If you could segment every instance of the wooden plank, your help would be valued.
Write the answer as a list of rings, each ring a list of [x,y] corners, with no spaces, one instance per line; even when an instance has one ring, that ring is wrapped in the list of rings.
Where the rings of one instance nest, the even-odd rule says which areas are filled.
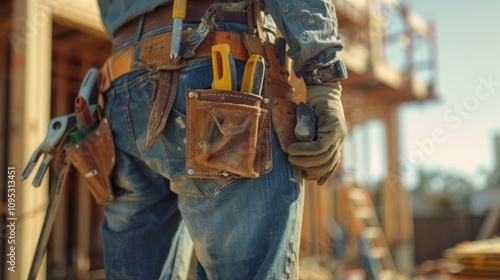
[[[11,54],[11,67],[10,72],[11,82],[9,106],[10,109],[9,122],[6,127],[9,132],[9,136],[6,143],[9,147],[9,152],[7,160],[7,165],[12,166],[16,166],[20,169],[26,162],[23,156],[23,140],[24,142],[23,127],[24,104],[25,74],[24,62],[25,56],[25,45],[21,43]],[[15,1],[12,12],[12,32],[16,34],[23,34],[23,31],[21,18],[26,17],[26,0]],[[16,266],[22,265],[29,266],[28,258],[31,257],[22,250],[22,246],[21,229],[18,230],[16,236],[19,241],[16,240],[16,243],[21,243],[16,248]],[[5,280],[18,280],[19,274],[10,273],[5,269],[3,275]],[[17,199],[16,207],[18,211],[22,211],[22,206],[23,191],[15,194]],[[17,190],[29,188],[28,184],[20,185]],[[17,172],[23,172],[20,170]]]
[[[104,39],[109,38],[102,24],[98,7],[97,1],[87,0],[58,1],[54,0],[45,0],[50,5],[54,5],[53,14],[54,12],[54,21],[65,26],[71,27]]]
[[[51,16],[39,17],[40,13],[46,15],[47,10],[41,10],[38,0],[25,0],[23,1],[15,1],[14,6],[17,11],[14,15],[15,22],[17,27],[14,31],[18,34],[24,34],[22,28],[25,24],[26,19],[36,19],[38,24],[26,30],[26,39],[16,47],[17,54],[13,61],[13,71],[17,77],[14,83],[18,84],[12,88],[13,96],[20,95],[20,99],[12,106],[13,110],[12,116],[20,117],[20,122],[14,125],[20,125],[19,132],[11,142],[17,141],[21,146],[16,147],[19,159],[22,163],[17,166],[24,166],[32,153],[44,139],[50,114],[50,97],[51,29]],[[17,264],[19,269],[17,273],[18,279],[25,279],[28,274],[41,227],[43,223],[43,215],[39,215],[22,223],[17,236],[21,247],[19,251],[21,256]],[[42,205],[47,205],[47,196],[48,178],[44,179],[40,188],[33,188],[30,184],[33,177],[18,186],[22,191],[22,195],[18,209],[19,214],[33,211]],[[45,279],[46,270],[43,263],[37,279]]]
[[[7,72],[9,64],[7,49],[8,45],[8,41],[0,42],[0,170],[3,170],[0,173],[0,184],[5,184],[6,180],[7,163],[6,159],[7,147],[7,130],[6,126],[7,116],[7,82],[8,76]],[[7,204],[4,204],[6,192],[4,188],[0,193],[0,217],[2,217],[2,221],[6,221],[6,217],[8,209]],[[2,238],[1,243],[3,248],[10,248],[7,238]],[[0,28],[0,38],[5,38],[7,35],[7,28]],[[3,263],[0,267],[7,267],[8,263]],[[7,230],[2,232],[7,236]],[[2,270],[8,273],[7,269]],[[5,17],[9,20],[10,20],[10,17]]]
[[[433,36],[432,32],[432,28],[430,28],[428,23],[426,21],[416,14],[408,10],[406,14],[406,19],[407,23],[411,30],[415,32],[422,37],[426,39],[431,39]]]

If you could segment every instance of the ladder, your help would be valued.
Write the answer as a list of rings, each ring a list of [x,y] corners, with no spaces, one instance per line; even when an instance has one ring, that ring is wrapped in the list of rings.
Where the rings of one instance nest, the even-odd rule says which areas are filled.
[[[363,256],[366,267],[372,279],[379,280],[390,280],[401,279],[397,271],[393,260],[384,234],[377,216],[367,189],[358,187],[346,187],[347,202],[350,210],[354,225],[356,225],[359,235],[360,252]]]

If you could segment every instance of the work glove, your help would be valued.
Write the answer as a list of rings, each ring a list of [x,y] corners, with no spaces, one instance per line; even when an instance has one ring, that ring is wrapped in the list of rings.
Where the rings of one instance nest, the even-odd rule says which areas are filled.
[[[305,179],[310,180],[317,180],[319,185],[323,185],[333,172],[340,161],[340,156],[343,144],[347,131],[347,127],[341,101],[341,86],[339,82],[327,82],[320,85],[307,86],[306,103],[313,107],[317,125],[316,138],[308,142],[297,142],[288,146],[287,151],[289,155],[289,162],[300,170]],[[301,126],[306,122],[298,122],[295,131],[303,131],[308,129]]]

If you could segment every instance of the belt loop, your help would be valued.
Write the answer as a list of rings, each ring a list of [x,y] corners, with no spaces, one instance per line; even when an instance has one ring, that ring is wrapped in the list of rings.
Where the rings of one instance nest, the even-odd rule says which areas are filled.
[[[251,1],[247,9],[247,23],[248,33],[253,36],[256,35],[257,31],[255,24],[254,5],[254,1]]]
[[[134,43],[140,41],[142,34],[143,27],[144,23],[145,15],[143,14],[140,18],[137,27],[136,32],[134,38]]]

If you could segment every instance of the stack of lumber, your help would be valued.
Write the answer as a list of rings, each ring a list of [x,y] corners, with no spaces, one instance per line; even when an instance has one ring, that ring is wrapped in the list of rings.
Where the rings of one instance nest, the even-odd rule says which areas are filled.
[[[489,239],[471,242],[464,242],[459,244],[452,248],[445,251],[444,256],[448,259],[452,259],[463,266],[463,269],[459,272],[453,275],[453,279],[458,280],[467,280],[471,279],[478,280],[485,280],[500,279],[500,238],[493,239]]]

